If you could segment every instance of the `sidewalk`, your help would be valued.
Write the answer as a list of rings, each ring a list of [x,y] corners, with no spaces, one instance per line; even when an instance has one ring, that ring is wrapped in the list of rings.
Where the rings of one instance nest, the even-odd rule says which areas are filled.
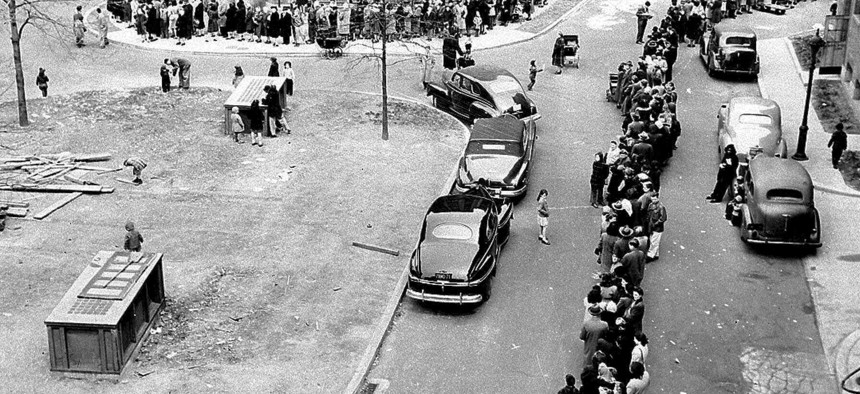
[[[245,56],[249,55],[268,56],[319,56],[323,50],[316,44],[288,45],[274,45],[247,41],[227,40],[221,37],[195,37],[182,46],[178,45],[176,39],[161,39],[151,42],[143,42],[133,28],[129,28],[127,24],[111,19],[113,27],[107,36],[111,43],[133,48],[158,51],[171,51],[194,54],[229,55]],[[473,52],[524,42],[546,33],[583,4],[583,0],[548,0],[546,6],[536,8],[531,21],[525,21],[504,26],[495,26],[493,30],[487,30],[487,34],[472,38]],[[442,38],[434,38],[429,41],[422,37],[405,42],[394,41],[387,44],[388,55],[399,56],[421,55],[428,53],[441,54]],[[381,52],[382,42],[373,43],[369,40],[363,39],[347,42],[343,50],[345,55],[367,55]],[[91,15],[96,8],[88,10],[85,20],[88,24],[92,23]],[[466,43],[466,37],[462,37],[460,41],[461,47]],[[91,25],[89,30],[95,32],[95,28]]]
[[[814,254],[803,259],[808,283],[815,307],[815,311],[824,352],[828,360],[830,370],[839,382],[860,365],[860,331],[857,326],[860,321],[860,292],[856,291],[856,277],[858,254],[851,254],[856,247],[856,235],[851,231],[838,231],[852,229],[860,218],[860,213],[854,207],[860,194],[845,184],[839,171],[832,168],[830,161],[830,150],[826,147],[830,134],[824,132],[814,109],[810,108],[808,137],[806,151],[809,161],[803,163],[812,177],[815,188],[824,194],[816,197],[819,204],[823,230],[826,237],[825,245]],[[762,96],[775,100],[782,109],[784,136],[792,154],[796,146],[797,128],[801,125],[808,73],[802,73],[789,41],[783,38],[758,41],[758,49],[762,66],[758,81]],[[860,136],[849,135],[849,146],[859,146]],[[857,382],[846,387],[858,390]]]

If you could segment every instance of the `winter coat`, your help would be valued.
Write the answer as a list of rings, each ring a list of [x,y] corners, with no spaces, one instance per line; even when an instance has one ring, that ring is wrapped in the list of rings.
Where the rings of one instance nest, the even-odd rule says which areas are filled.
[[[609,166],[601,161],[597,161],[592,163],[592,172],[590,182],[593,186],[606,184],[605,183],[609,173]]]

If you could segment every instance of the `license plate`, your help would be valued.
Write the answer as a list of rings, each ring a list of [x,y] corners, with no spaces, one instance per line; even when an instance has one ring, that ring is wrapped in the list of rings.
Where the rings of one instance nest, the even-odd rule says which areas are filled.
[[[449,280],[452,278],[452,274],[450,273],[445,272],[435,273],[435,278],[441,280]]]

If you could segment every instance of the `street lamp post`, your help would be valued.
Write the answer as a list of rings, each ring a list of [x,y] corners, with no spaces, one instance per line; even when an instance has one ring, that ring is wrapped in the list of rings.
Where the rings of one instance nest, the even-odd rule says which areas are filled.
[[[808,130],[808,116],[811,94],[813,83],[813,75],[816,64],[818,51],[825,45],[825,41],[819,36],[820,29],[816,29],[816,35],[809,41],[810,51],[810,59],[809,72],[804,111],[801,125],[799,128],[799,132],[797,144],[797,149],[795,153],[791,158],[798,161],[806,161],[808,158],[805,153]]]

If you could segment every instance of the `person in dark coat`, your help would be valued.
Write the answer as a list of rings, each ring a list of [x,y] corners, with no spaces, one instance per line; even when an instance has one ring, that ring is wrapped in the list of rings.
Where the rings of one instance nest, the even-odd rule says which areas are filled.
[[[252,145],[257,145],[261,148],[263,146],[262,135],[264,116],[259,104],[259,100],[253,100],[247,115],[249,122]]]
[[[160,22],[159,18],[158,11],[154,6],[148,4],[147,8],[146,27],[146,31],[148,35],[148,40],[153,41],[157,39],[153,35],[157,37],[160,31]]]
[[[270,39],[274,46],[278,46],[277,38],[280,34],[280,16],[277,11],[276,7],[273,6],[269,15],[268,24],[268,33],[267,44]]]
[[[204,2],[200,0],[194,8],[193,17],[194,28],[197,36],[204,36],[205,24],[204,20],[206,16],[205,11]]]
[[[646,261],[646,255],[640,248],[640,242],[636,239],[632,239],[629,241],[630,251],[624,255],[620,261],[621,265],[621,272],[617,272],[616,275],[621,276],[625,276],[632,285],[639,287],[643,279]]]
[[[725,196],[727,190],[735,178],[737,173],[737,169],[739,162],[734,145],[727,145],[722,159],[719,165],[719,169],[717,175],[717,180],[713,191],[706,199],[713,203],[721,203]]]
[[[841,122],[836,125],[836,131],[832,134],[830,139],[828,143],[828,147],[832,148],[832,164],[834,169],[838,169],[838,165],[842,155],[843,151],[847,149],[847,135],[844,131],[844,126]]]
[[[263,99],[262,104],[267,106],[267,111],[269,126],[269,137],[277,137],[277,132],[281,130],[284,126],[281,122],[281,118],[283,114],[283,110],[280,104],[280,100],[277,89],[273,86],[268,85],[263,88],[267,96]]]
[[[45,73],[45,69],[39,67],[39,72],[36,79],[36,84],[42,93],[42,97],[47,97],[49,79]]]
[[[575,386],[576,382],[576,378],[570,374],[565,375],[566,386],[557,392],[560,394],[579,394],[579,390]]]
[[[245,3],[241,0],[237,2],[236,16],[235,17],[236,21],[235,22],[235,28],[237,35],[241,37],[245,33],[246,21],[246,8]]]
[[[280,34],[283,39],[283,44],[287,46],[290,42],[290,38],[292,34],[293,25],[292,20],[292,15],[288,12],[289,8],[287,6],[283,6],[279,19]]]
[[[597,152],[594,157],[594,161],[592,164],[592,172],[590,181],[591,189],[591,205],[596,208],[598,208],[604,204],[603,195],[603,191],[609,171],[609,166],[605,163],[605,159],[602,152]]]
[[[161,83],[162,93],[168,93],[171,88],[171,71],[170,67],[166,64],[162,64],[160,69]]]
[[[270,77],[278,77],[280,76],[279,71],[279,64],[277,58],[273,57],[270,58],[271,62],[270,67],[267,76]]]
[[[231,39],[235,38],[235,33],[237,21],[237,9],[235,4],[231,1],[225,14],[226,18],[226,23],[225,27],[227,34],[227,39]]]
[[[453,36],[449,35],[444,38],[442,51],[443,53],[443,67],[450,70],[454,70],[456,67],[456,62],[458,55],[462,55],[463,52],[459,44],[459,33],[454,33]]]
[[[563,33],[559,30],[558,36],[554,44],[552,54],[552,65],[557,67],[556,74],[561,74],[562,72],[564,60],[564,52],[565,42],[563,37]]]

